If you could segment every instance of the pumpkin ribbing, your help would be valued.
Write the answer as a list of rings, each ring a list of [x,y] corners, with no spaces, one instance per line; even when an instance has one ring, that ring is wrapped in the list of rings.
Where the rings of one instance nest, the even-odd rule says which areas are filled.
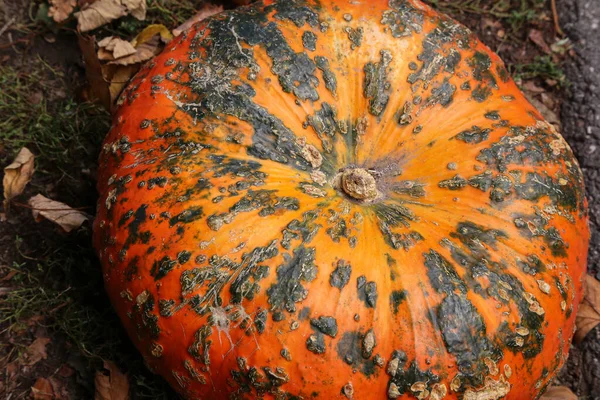
[[[94,238],[103,265],[107,291],[128,332],[150,366],[188,398],[348,398],[511,399],[536,398],[566,357],[573,330],[587,250],[587,215],[581,173],[567,144],[518,91],[500,60],[461,25],[415,0],[360,2],[341,0],[323,2],[298,0],[261,3],[215,16],[184,33],[141,71],[125,93],[100,159],[99,180],[100,200]]]

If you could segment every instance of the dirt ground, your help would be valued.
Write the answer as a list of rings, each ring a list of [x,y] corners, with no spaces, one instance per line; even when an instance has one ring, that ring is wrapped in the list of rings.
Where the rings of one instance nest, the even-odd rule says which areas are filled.
[[[0,398],[15,400],[39,396],[40,387],[55,396],[36,398],[79,399],[94,398],[96,371],[103,371],[103,360],[113,361],[128,378],[132,399],[178,399],[165,383],[147,371],[112,311],[103,289],[102,277],[92,248],[90,226],[86,225],[67,235],[45,220],[36,224],[26,200],[39,193],[93,215],[96,201],[95,182],[97,156],[101,142],[110,125],[110,115],[100,107],[85,101],[85,68],[77,42],[76,25],[72,18],[59,26],[47,17],[47,3],[27,0],[0,0],[0,168],[8,165],[21,147],[26,146],[36,155],[36,173],[24,193],[0,213]],[[516,81],[549,121],[559,126],[576,153],[586,177],[592,232],[589,271],[600,279],[600,75],[600,31],[600,0],[559,0],[557,13],[564,35],[557,31],[551,0],[429,0],[430,4],[469,26],[480,38],[503,58]],[[595,328],[581,345],[572,349],[571,357],[557,381],[569,386],[583,399],[600,399],[600,328]],[[148,0],[148,16],[144,22],[125,17],[93,32],[99,38],[114,34],[129,39],[150,23],[163,23],[171,30],[191,17],[205,2],[188,0]],[[234,0],[223,2],[226,8],[234,7]]]
[[[573,41],[577,55],[566,60],[564,64],[567,76],[571,84],[563,99],[561,113],[563,128],[563,134],[574,150],[580,162],[586,181],[586,186],[590,212],[590,226],[592,233],[588,263],[588,270],[600,280],[600,70],[600,3],[596,0],[564,0],[559,3],[562,26],[567,34]],[[600,327],[596,327],[579,347],[573,350],[561,377],[572,386],[580,388],[581,393],[591,394],[594,399],[600,399]]]

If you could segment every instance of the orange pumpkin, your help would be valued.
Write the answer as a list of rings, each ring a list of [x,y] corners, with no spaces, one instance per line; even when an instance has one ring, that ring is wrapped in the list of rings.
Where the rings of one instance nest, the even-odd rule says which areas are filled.
[[[589,235],[582,174],[566,142],[517,89],[501,61],[466,28],[416,0],[285,0],[266,1],[209,18],[178,38],[138,74],[125,94],[100,158],[99,206],[94,239],[103,265],[107,291],[128,332],[149,365],[187,399],[480,399],[536,399],[566,359],[581,291]]]

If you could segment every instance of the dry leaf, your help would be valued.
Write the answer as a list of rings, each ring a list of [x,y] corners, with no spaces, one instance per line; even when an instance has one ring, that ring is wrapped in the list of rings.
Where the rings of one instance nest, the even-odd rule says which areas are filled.
[[[138,20],[144,20],[146,16],[146,0],[96,0],[75,14],[78,21],[78,27],[79,31],[84,32],[95,29],[123,16],[130,14]]]
[[[538,46],[541,50],[547,54],[551,54],[552,52],[550,48],[543,38],[543,35],[541,31],[535,29],[531,29],[529,33],[529,39]]]
[[[57,372],[59,376],[66,378],[72,376],[75,372],[76,371],[67,364],[63,364],[59,369]]]
[[[22,193],[24,189],[29,182],[35,170],[34,167],[34,155],[25,147],[20,150],[15,159],[11,164],[4,168],[4,176],[3,181],[5,205],[4,206],[6,210],[9,201]]]
[[[49,5],[48,16],[52,18],[55,22],[60,23],[66,20],[70,16],[74,9],[76,5],[76,0],[49,0]]]
[[[127,15],[127,8],[118,0],[97,0],[81,11],[75,13],[75,17],[77,18],[79,31],[84,32],[95,29],[123,16]]]
[[[129,42],[114,36],[110,36],[105,38],[98,42],[98,58],[101,60],[112,60],[127,56],[136,53],[135,47]]]
[[[32,366],[42,360],[47,358],[46,346],[52,341],[48,338],[41,337],[35,339],[33,343],[27,347],[26,354],[26,360],[24,363],[24,365]]]
[[[159,35],[162,42],[167,43],[173,38],[173,36],[167,27],[161,24],[152,24],[143,29],[131,42],[134,47],[138,47],[139,45],[147,42],[153,38],[154,36]]]
[[[574,338],[575,343],[579,344],[585,339],[586,335],[600,323],[600,282],[590,275],[586,275],[584,283],[584,297],[579,309],[576,319],[576,325],[577,329]]]
[[[44,219],[46,219],[60,226],[64,231],[69,232],[80,227],[83,223],[89,219],[87,215],[80,211],[74,209],[63,203],[46,198],[42,195],[38,194],[29,200],[29,204],[32,208],[33,217],[38,222]]]
[[[89,90],[88,96],[91,101],[97,101],[109,111],[112,103],[109,88],[109,82],[104,78],[102,65],[98,58],[95,46],[95,37],[86,37],[79,35],[78,40],[79,46],[81,50],[85,64],[85,71],[87,80],[89,84],[88,88]]]
[[[551,45],[550,47],[553,52],[560,55],[563,55],[573,48],[573,46],[569,38],[565,38],[560,40],[559,40],[552,44]]]
[[[118,105],[119,103],[119,96],[128,83],[131,78],[136,74],[140,67],[137,63],[133,65],[121,66],[113,66],[115,71],[112,74],[109,87],[110,94],[112,102],[115,103],[115,99]]]
[[[146,16],[146,0],[122,0],[122,4],[127,8],[129,14],[130,14],[134,17],[139,20],[144,20]]]
[[[69,392],[66,386],[59,380],[54,377],[49,377],[48,379],[52,387],[54,394],[54,399],[59,400],[63,400],[72,399],[73,397]]]
[[[155,36],[159,35],[163,42],[167,42],[172,39],[172,35],[164,25],[156,24],[147,27],[130,42],[124,40],[113,36],[102,39],[98,44],[99,48],[98,53],[98,59],[104,61],[111,61],[107,64],[124,65],[139,64],[151,58],[159,52],[159,39]],[[108,75],[114,75],[105,70],[103,75],[106,79]]]
[[[195,24],[209,17],[218,13],[222,12],[224,9],[222,5],[216,5],[208,3],[199,11],[192,17],[186,21],[181,25],[173,30],[173,36],[179,36],[183,31],[187,30]]]
[[[31,388],[32,392],[32,398],[35,400],[50,400],[54,399],[54,391],[50,381],[44,378],[38,378],[35,383],[33,387]]]
[[[532,94],[542,93],[546,90],[540,87],[533,81],[526,81],[521,85],[523,90]]]
[[[152,58],[162,50],[161,41],[165,43],[172,39],[172,34],[164,25],[154,24],[148,26],[137,35],[130,43],[119,38],[111,36],[98,42],[99,50],[95,49],[94,38],[85,38],[80,36],[79,42],[86,64],[86,74],[89,84],[89,99],[98,100],[107,110],[113,110],[115,101],[129,81],[137,72],[140,68],[142,63]],[[109,61],[104,64],[99,60]]]
[[[139,44],[136,48],[136,52],[134,54],[111,61],[107,64],[116,65],[125,65],[140,64],[152,58],[160,52],[159,43],[158,37],[155,37],[144,43]]]
[[[578,398],[571,390],[566,387],[562,386],[555,386],[548,388],[546,392],[541,396],[540,400],[577,400]]]
[[[481,29],[485,31],[485,30],[489,28],[490,30],[503,28],[502,27],[502,25],[497,19],[493,19],[484,17],[485,18],[482,18],[480,23]]]
[[[535,108],[541,113],[545,120],[554,125],[560,128],[561,124],[560,119],[556,114],[556,113],[549,108],[543,103],[535,98],[527,94],[525,94],[526,97]]]
[[[95,393],[95,400],[125,400],[129,399],[129,385],[127,376],[121,372],[113,362],[104,360],[104,368],[108,371],[108,375],[100,371],[96,372],[95,381],[96,390]]]

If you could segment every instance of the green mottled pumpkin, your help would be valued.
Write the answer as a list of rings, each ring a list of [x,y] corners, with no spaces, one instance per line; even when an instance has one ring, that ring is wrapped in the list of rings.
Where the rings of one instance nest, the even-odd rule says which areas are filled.
[[[266,1],[214,16],[181,35],[139,73],[126,90],[100,158],[99,183],[100,200],[94,240],[102,262],[107,291],[130,336],[150,366],[188,399],[462,399],[466,400],[535,399],[549,383],[567,356],[581,291],[589,233],[581,172],[566,142],[517,89],[501,61],[466,28],[416,0]]]

